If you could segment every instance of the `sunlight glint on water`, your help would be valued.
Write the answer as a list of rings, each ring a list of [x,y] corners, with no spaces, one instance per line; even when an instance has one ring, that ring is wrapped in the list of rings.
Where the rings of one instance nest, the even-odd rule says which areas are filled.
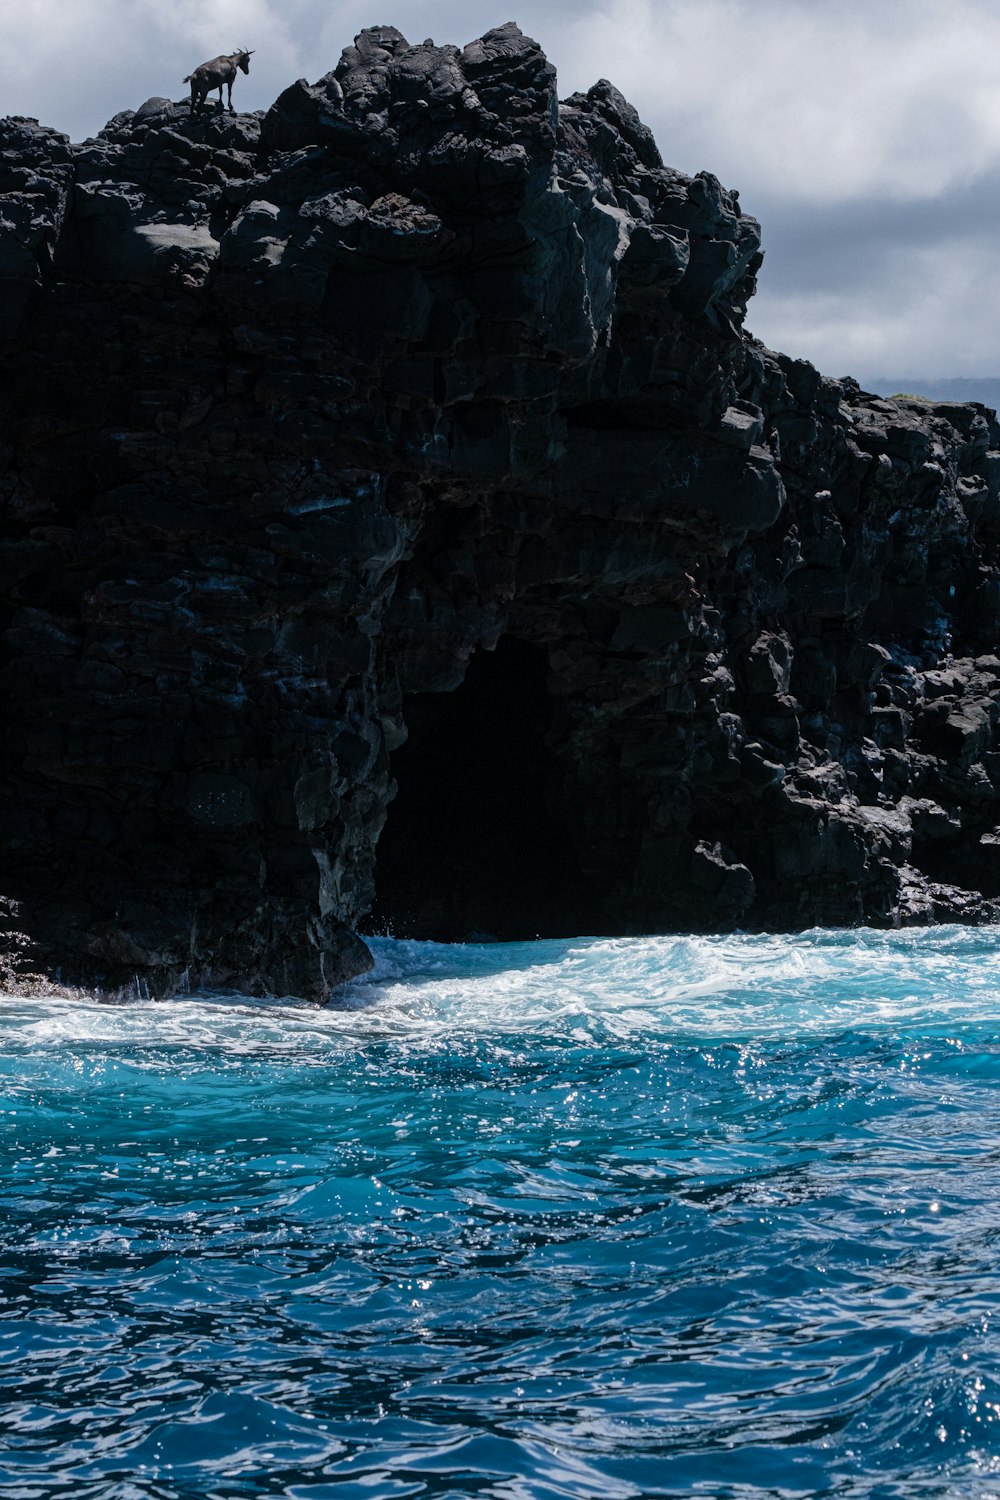
[[[0,1495],[124,1500],[279,1495],[308,1500],[361,1496],[632,1497],[995,1496],[1000,1494],[1000,1345],[993,1327],[1000,1293],[1000,933],[991,929],[811,934],[795,937],[655,938],[450,947],[376,940],[376,973],[348,988],[339,1010],[208,996],[121,1007],[11,998],[2,1003],[0,1123],[5,1186],[0,1234]]]

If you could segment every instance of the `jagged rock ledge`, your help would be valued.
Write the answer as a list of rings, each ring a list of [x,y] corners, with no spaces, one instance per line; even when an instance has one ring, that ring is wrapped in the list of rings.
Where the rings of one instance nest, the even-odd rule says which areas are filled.
[[[412,46],[393,28],[368,29],[317,84],[294,83],[265,115],[217,115],[155,98],[79,146],[27,119],[0,122],[0,329],[6,361],[0,446],[5,713],[0,812],[0,944],[5,982],[166,991],[185,982],[322,997],[370,961],[355,930],[368,913],[402,933],[447,937],[995,920],[1000,909],[1000,753],[997,749],[1000,431],[985,408],[879,400],[764,348],[742,328],[761,258],[759,226],[709,172],[690,178],[663,166],[649,130],[608,82],[558,104],[554,71],[537,46],[509,24],[464,48]]]

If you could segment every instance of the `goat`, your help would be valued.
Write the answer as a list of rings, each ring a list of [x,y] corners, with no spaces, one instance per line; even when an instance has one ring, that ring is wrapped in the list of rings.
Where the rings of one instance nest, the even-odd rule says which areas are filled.
[[[245,74],[249,74],[249,59],[253,50],[240,49],[229,55],[221,55],[197,67],[184,81],[191,83],[191,112],[201,108],[207,100],[208,93],[217,87],[219,91],[219,109],[222,110],[222,91],[225,84],[228,88],[228,107],[230,113],[234,113],[232,102],[232,89],[239,67]]]

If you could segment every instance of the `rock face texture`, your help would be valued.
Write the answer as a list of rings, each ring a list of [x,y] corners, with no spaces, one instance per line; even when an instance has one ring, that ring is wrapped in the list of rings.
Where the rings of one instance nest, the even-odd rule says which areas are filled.
[[[554,70],[535,44],[509,24],[462,49],[410,44],[393,28],[366,30],[320,82],[290,86],[266,115],[226,115],[153,98],[80,146],[23,118],[0,122],[0,339],[4,343],[0,475],[4,722],[0,794],[0,950],[4,981],[163,991],[187,982],[322,997],[369,962],[359,923],[440,938],[995,919],[1000,912],[1000,429],[986,408],[881,400],[763,348],[742,326],[761,260],[759,226],[709,172],[691,178],[664,167],[648,129],[607,81],[558,104]]]

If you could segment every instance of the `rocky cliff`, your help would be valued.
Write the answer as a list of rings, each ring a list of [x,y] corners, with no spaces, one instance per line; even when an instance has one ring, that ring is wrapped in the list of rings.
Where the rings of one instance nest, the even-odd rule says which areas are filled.
[[[391,27],[365,31],[318,84],[294,83],[265,115],[228,115],[152,99],[80,146],[23,118],[0,122],[0,332],[4,345],[0,471],[4,724],[0,800],[2,965],[7,982],[164,990],[188,982],[320,997],[369,962],[358,924],[441,938],[995,919],[1000,911],[1000,656],[1000,430],[985,408],[881,400],[762,347],[742,326],[761,260],[759,226],[709,172],[690,178],[663,166],[650,132],[607,81],[558,104],[554,71],[535,43],[507,25],[462,49],[410,44]]]

